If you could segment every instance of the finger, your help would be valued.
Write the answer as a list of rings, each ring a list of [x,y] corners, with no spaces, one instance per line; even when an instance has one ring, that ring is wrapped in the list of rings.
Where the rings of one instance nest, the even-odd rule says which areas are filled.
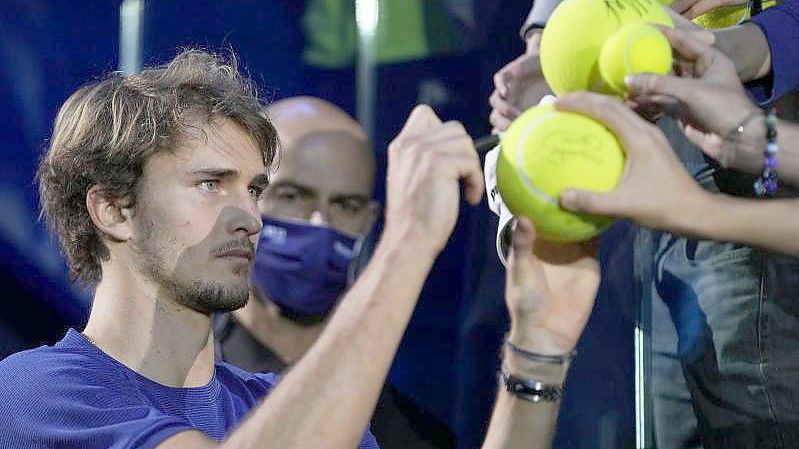
[[[675,0],[668,6],[674,11],[681,14],[685,11],[689,9],[697,0]]]
[[[723,166],[728,166],[727,162],[724,157],[724,153],[723,148],[724,142],[722,138],[715,134],[709,134],[696,129],[689,125],[686,124],[681,126],[686,138],[703,151],[709,157],[717,161]]]
[[[702,88],[692,79],[682,78],[670,75],[662,75],[646,73],[627,76],[624,81],[631,99],[641,102],[645,99],[663,98],[668,97],[675,98],[680,101],[689,102],[693,99],[697,98],[697,88]]]
[[[395,139],[395,141],[400,142],[410,137],[413,137],[425,132],[434,126],[439,125],[442,123],[441,121],[432,109],[427,105],[421,104],[423,105],[417,105],[410,114],[403,127]]]
[[[725,1],[713,0],[700,0],[695,2],[686,9],[681,12],[685,17],[692,20],[703,13],[722,5]]]
[[[544,275],[541,267],[533,252],[536,239],[536,233],[532,223],[527,217],[518,217],[515,222],[513,230],[511,242],[510,263],[512,278],[515,285],[524,287],[525,285],[532,289],[544,285]]]
[[[508,85],[513,75],[509,72],[509,66],[507,65],[494,75],[493,79],[496,90],[500,96],[505,97],[509,94],[509,90]]]
[[[702,28],[692,22],[683,16],[674,9],[674,5],[678,2],[676,1],[671,4],[667,10],[673,22],[675,28],[689,30],[697,30]],[[692,3],[696,0],[685,0],[678,6],[687,8],[691,6],[683,6],[689,3]]]
[[[502,115],[510,119],[517,117],[521,113],[515,106],[505,99],[501,98],[497,90],[495,90],[493,94],[489,98],[489,103],[492,107],[492,109],[498,111]]]
[[[500,132],[505,131],[511,123],[510,119],[501,115],[498,111],[494,110],[491,113],[489,117],[489,121],[492,127]]]
[[[559,110],[577,112],[595,119],[602,123],[621,140],[625,147],[627,142],[634,142],[641,132],[654,126],[647,123],[617,99],[609,96],[588,92],[578,92],[563,96],[555,101],[555,108]]]
[[[483,194],[485,190],[485,178],[478,160],[472,161],[467,161],[461,171],[461,177],[463,184],[463,191],[464,199],[470,204],[474,206],[478,205],[481,202]]]
[[[449,168],[455,170],[455,176],[463,181],[464,199],[471,204],[475,205],[480,202],[484,189],[484,178],[478,155],[473,141],[459,121],[449,121],[431,131],[420,143],[426,148],[431,148],[443,159],[440,163]]]
[[[561,207],[572,212],[586,213],[602,215],[615,216],[619,214],[617,208],[620,203],[616,197],[615,191],[604,193],[595,192],[578,189],[568,189],[561,192],[559,199]]]
[[[735,3],[730,3],[725,0],[700,0],[692,5],[690,8],[683,13],[688,19],[693,19],[707,12],[717,8],[721,6],[731,6]]]
[[[675,58],[696,62],[703,58],[711,57],[715,50],[706,42],[695,35],[691,31],[659,26],[660,31],[664,34],[669,41],[675,54]]]

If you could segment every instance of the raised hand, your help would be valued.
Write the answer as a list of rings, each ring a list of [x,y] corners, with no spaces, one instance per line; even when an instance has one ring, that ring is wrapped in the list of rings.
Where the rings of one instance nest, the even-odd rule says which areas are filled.
[[[446,243],[458,218],[462,182],[464,198],[473,205],[479,204],[484,188],[484,182],[478,156],[471,140],[461,123],[455,121],[442,123],[430,107],[421,104],[413,110],[400,133],[388,147],[388,159],[386,222],[385,236],[395,235],[410,244],[421,244],[420,249],[431,249],[437,254]]]
[[[586,324],[592,310],[600,279],[596,241],[573,244],[558,244],[536,240],[532,223],[527,218],[518,218],[513,233],[512,246],[507,273],[506,288],[506,300],[512,324],[508,339],[515,344],[530,351],[548,355],[558,355],[570,352],[575,346]]]
[[[515,118],[526,109],[535,105],[546,95],[551,93],[542,73],[539,56],[539,44],[541,33],[534,33],[528,40],[527,51],[507,64],[494,75],[494,82],[495,88],[489,98],[489,102],[492,108],[489,120],[495,132],[504,131]]]
[[[568,210],[629,218],[644,226],[678,232],[681,223],[678,219],[692,207],[700,207],[702,196],[707,194],[696,183],[680,163],[662,132],[655,126],[640,118],[616,98],[584,92],[564,96],[556,102],[556,109],[577,112],[596,119],[601,122],[617,136],[626,152],[625,172],[617,188],[607,193],[599,193],[580,190],[568,190],[561,193],[560,204]]]
[[[762,149],[750,153],[747,146],[729,139],[734,129],[748,117],[758,114],[759,109],[748,97],[740,81],[733,63],[719,51],[689,31],[661,28],[674,49],[676,75],[641,74],[630,76],[626,81],[629,91],[629,99],[640,105],[657,105],[666,113],[679,119],[683,124],[686,135],[708,155],[724,166],[755,172],[762,168]],[[754,140],[757,136],[733,136]]]

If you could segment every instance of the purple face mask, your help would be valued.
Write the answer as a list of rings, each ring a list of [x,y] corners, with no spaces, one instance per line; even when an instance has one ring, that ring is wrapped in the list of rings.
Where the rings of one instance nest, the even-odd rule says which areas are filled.
[[[349,271],[357,252],[358,240],[328,227],[279,220],[268,216],[263,216],[263,228],[260,234],[251,280],[261,294],[276,303],[287,316],[299,319],[324,316],[330,313],[347,288]]]

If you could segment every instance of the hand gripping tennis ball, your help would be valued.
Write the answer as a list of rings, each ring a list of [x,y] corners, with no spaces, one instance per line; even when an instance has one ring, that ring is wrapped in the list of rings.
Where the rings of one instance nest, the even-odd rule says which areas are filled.
[[[599,70],[599,57],[602,46],[609,37],[624,24],[640,22],[660,24],[671,27],[673,23],[665,7],[658,0],[563,0],[553,12],[542,34],[540,46],[540,58],[543,74],[548,84],[556,95],[582,90],[590,90],[610,94],[614,92],[604,83]]]
[[[626,24],[610,35],[601,48],[599,59],[599,68],[603,81],[617,94],[623,94],[626,90],[624,83],[624,77],[631,74],[647,72],[651,73],[666,74],[671,70],[673,62],[671,45],[668,40],[656,27],[643,23],[635,22]]]
[[[514,215],[529,217],[535,225],[538,236],[542,239],[559,242],[574,242],[588,239],[600,232],[612,222],[612,218],[587,214],[577,214],[561,209],[558,200],[561,191],[568,188],[576,188],[603,192],[611,190],[618,184],[623,171],[625,156],[620,144],[614,135],[598,121],[576,113],[556,111],[550,104],[529,109],[513,121],[501,139],[501,150],[497,163],[497,184],[503,200]]]

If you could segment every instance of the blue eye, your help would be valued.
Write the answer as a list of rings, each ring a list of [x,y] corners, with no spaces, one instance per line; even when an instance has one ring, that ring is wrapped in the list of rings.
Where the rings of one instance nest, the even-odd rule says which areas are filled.
[[[219,185],[218,181],[214,180],[206,180],[202,181],[198,184],[201,189],[211,192],[215,191],[218,189]]]

